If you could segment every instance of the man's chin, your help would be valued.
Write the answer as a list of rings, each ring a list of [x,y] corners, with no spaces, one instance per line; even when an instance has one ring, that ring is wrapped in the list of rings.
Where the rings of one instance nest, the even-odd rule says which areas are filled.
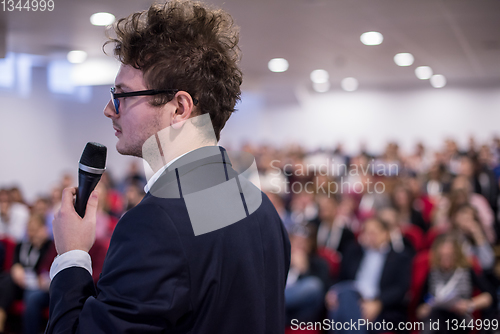
[[[143,156],[142,155],[140,151],[138,153],[137,150],[125,147],[122,146],[124,145],[120,145],[120,141],[118,141],[116,145],[116,149],[119,154],[124,155],[139,157]]]

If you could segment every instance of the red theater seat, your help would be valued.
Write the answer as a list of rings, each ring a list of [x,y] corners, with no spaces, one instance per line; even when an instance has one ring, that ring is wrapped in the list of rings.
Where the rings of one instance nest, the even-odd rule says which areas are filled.
[[[416,317],[415,312],[419,302],[420,294],[429,272],[429,257],[430,255],[428,249],[420,252],[414,257],[412,265],[412,272],[410,288],[410,303],[409,307],[410,317],[410,321],[415,321]]]
[[[25,306],[22,300],[18,300],[14,301],[9,310],[9,314],[18,316],[22,316],[23,312],[24,312]],[[49,317],[49,309],[47,306],[43,311],[43,317],[46,319],[50,318]]]
[[[2,269],[5,271],[9,271],[12,265],[15,249],[16,245],[15,241],[12,240],[7,238],[2,238],[4,239],[0,239],[0,242],[4,245],[5,251],[5,256],[4,265]]]
[[[423,249],[424,249],[426,241],[424,235],[424,234],[420,228],[414,225],[409,225],[405,227],[404,227],[402,231],[403,236],[405,236],[411,243],[416,251],[418,252]]]
[[[338,252],[332,250],[325,247],[319,247],[317,253],[318,251],[318,255],[327,261],[329,268],[330,277],[334,278],[337,277],[340,269],[340,265],[341,259]]]
[[[90,249],[89,254],[92,260],[92,264],[93,278],[95,284],[98,280],[103,267],[104,262],[107,251],[109,247],[109,240],[96,240],[92,248]]]

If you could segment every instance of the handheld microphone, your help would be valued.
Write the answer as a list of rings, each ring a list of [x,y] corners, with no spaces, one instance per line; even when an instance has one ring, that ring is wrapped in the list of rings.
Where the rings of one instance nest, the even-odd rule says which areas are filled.
[[[85,214],[87,203],[91,193],[95,188],[105,170],[105,168],[107,149],[105,145],[93,142],[88,142],[83,152],[79,163],[78,180],[79,183],[76,197],[75,208],[76,212],[83,218]]]

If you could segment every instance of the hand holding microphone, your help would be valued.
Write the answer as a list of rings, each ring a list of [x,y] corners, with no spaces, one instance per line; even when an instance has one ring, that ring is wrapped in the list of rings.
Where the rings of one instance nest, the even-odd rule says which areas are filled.
[[[80,160],[79,179],[79,188],[68,188],[64,189],[62,198],[61,207],[54,219],[53,225],[54,239],[58,254],[62,254],[72,250],[81,250],[88,252],[92,246],[95,240],[95,232],[96,218],[98,202],[97,193],[93,191],[105,169],[106,151],[106,147],[96,143],[88,143],[84,151]],[[76,202],[73,201],[76,194]]]

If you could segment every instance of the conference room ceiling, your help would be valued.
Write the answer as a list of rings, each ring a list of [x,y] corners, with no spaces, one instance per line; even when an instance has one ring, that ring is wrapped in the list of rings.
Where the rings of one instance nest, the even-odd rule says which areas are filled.
[[[310,87],[310,72],[316,69],[324,69],[329,72],[332,89],[340,89],[340,81],[346,77],[354,77],[359,81],[360,87],[430,87],[429,83],[416,78],[414,71],[417,66],[426,65],[447,78],[448,86],[491,86],[500,84],[500,1],[494,0],[255,0],[211,0],[210,2],[229,11],[241,29],[240,43],[243,54],[241,65],[244,73],[244,88],[249,89],[267,87],[287,87],[300,85]],[[0,33],[5,25],[7,52],[25,53],[43,55],[48,59],[58,57],[72,50],[85,50],[90,57],[103,57],[101,47],[105,39],[103,27],[92,26],[88,18],[95,12],[109,12],[119,18],[138,10],[146,9],[152,1],[138,0],[54,0],[55,11],[35,12],[17,11],[0,13]],[[365,46],[360,41],[360,35],[368,31],[377,31],[383,34],[383,44],[376,46]],[[281,56],[289,61],[289,70],[283,73],[271,73],[267,65],[269,60]],[[414,65],[407,67],[398,67],[392,58],[399,52],[411,52],[415,58]]]

